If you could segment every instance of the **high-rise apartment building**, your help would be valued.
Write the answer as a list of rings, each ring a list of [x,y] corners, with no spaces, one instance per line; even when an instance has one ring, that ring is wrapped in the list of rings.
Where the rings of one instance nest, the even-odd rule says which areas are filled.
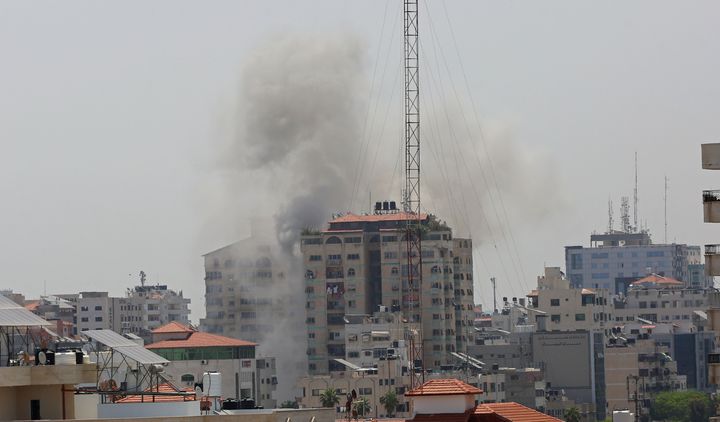
[[[151,340],[151,330],[174,321],[185,325],[189,324],[189,309],[190,299],[184,297],[182,291],[176,292],[165,285],[141,285],[128,290],[124,298],[113,298],[115,311],[119,316],[121,333],[131,333],[141,336],[147,342]]]
[[[422,289],[413,292],[408,283],[406,224],[408,218],[416,218],[403,212],[391,211],[380,214],[366,215],[345,214],[330,221],[327,230],[313,232],[307,231],[302,235],[301,249],[304,261],[305,277],[308,370],[311,375],[344,370],[343,365],[334,360],[346,358],[345,327],[347,314],[372,314],[381,309],[402,313],[408,321],[421,321],[423,337],[423,359],[426,368],[432,368],[452,362],[451,352],[465,351],[467,342],[473,340],[473,291],[472,240],[453,237],[451,229],[432,216],[422,215]]]
[[[649,274],[656,274],[676,279],[688,285],[702,284],[703,288],[712,284],[708,277],[698,278],[698,269],[702,268],[701,247],[683,244],[653,244],[650,235],[646,232],[628,233],[616,232],[591,235],[591,247],[569,246],[565,248],[567,276],[573,287],[596,288],[608,289],[612,293],[624,293],[631,283]]]

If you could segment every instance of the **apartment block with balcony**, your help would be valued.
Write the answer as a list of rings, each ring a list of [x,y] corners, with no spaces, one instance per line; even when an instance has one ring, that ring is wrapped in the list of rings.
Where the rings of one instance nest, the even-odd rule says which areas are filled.
[[[416,218],[402,212],[390,212],[385,214],[363,215],[346,214],[330,221],[327,230],[307,233],[302,236],[301,248],[305,273],[306,319],[308,329],[308,367],[310,374],[322,374],[346,369],[334,359],[345,357],[345,315],[350,314],[373,314],[382,306],[392,312],[400,312],[410,321],[421,321],[423,335],[423,357],[426,368],[437,367],[452,362],[451,352],[464,350],[467,339],[473,337],[472,242],[468,239],[454,239],[450,228],[431,216],[422,215],[422,272],[423,288],[413,292],[408,283],[406,226],[408,218]]]

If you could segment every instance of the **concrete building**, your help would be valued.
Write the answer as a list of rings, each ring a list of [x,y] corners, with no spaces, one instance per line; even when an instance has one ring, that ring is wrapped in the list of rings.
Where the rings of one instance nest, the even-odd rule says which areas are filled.
[[[605,374],[607,407],[609,411],[624,410],[639,411],[638,415],[647,415],[649,411],[649,405],[654,396],[664,391],[681,391],[687,389],[686,376],[678,374],[678,364],[669,356],[670,348],[661,345],[654,339],[648,337],[646,332],[634,337],[627,332],[622,339],[618,339],[608,344],[605,350]]]
[[[576,330],[599,331],[605,330],[613,320],[612,313],[612,302],[608,290],[604,288],[589,289],[571,287],[570,282],[557,267],[546,267],[544,276],[538,277],[538,289],[531,292],[528,296],[528,308],[542,312],[541,316],[545,321],[545,330],[550,331],[572,331]]]
[[[681,244],[653,244],[648,232],[627,233],[621,232],[591,235],[591,247],[567,246],[565,250],[567,276],[572,286],[595,289],[600,288],[607,289],[613,294],[625,292],[630,283],[651,273],[673,278],[683,282],[687,285],[698,284],[697,271],[703,265],[700,246]],[[701,287],[710,287],[713,279],[703,278]]]
[[[555,389],[564,390],[568,398],[579,404],[587,404],[591,406],[596,420],[605,420],[605,366],[604,351],[605,337],[604,332],[574,331],[566,332],[534,332],[532,341],[534,366],[543,370],[547,382]]]
[[[122,298],[113,298],[114,312],[120,320],[120,333],[130,333],[140,336],[148,343],[151,339],[151,333],[154,329],[171,322],[177,322],[185,325],[189,324],[189,309],[190,299],[184,297],[182,291],[176,292],[165,285],[140,285],[126,291],[126,296]]]
[[[201,380],[204,372],[219,372],[222,377],[222,397],[235,399],[254,398],[257,404],[269,408],[276,408],[276,401],[273,393],[276,389],[277,381],[274,371],[275,365],[272,358],[257,359],[255,343],[198,331],[191,327],[175,322],[156,328],[152,333],[154,342],[145,347],[171,362],[165,369],[166,378],[178,385],[190,387]]]
[[[687,327],[693,324],[693,317],[697,312],[708,308],[709,298],[714,289],[699,289],[685,288],[675,280],[655,275],[650,275],[633,284],[626,293],[616,296],[614,300],[614,310],[615,324],[634,321],[639,318],[654,322],[668,322]]]
[[[76,297],[76,323],[77,333],[88,330],[109,329],[118,332],[122,331],[119,316],[116,312],[114,304],[115,298],[110,297],[108,292],[81,292]],[[59,296],[68,299],[69,295],[57,295]]]
[[[404,321],[400,313],[378,312],[372,316],[364,315],[354,315],[346,314],[345,319],[349,322],[345,323],[345,348],[346,354],[345,359],[352,364],[362,368],[376,367],[381,364],[381,360],[388,362],[388,358],[397,360],[405,368],[400,370],[407,371],[407,363],[408,351],[405,339],[408,323]]]
[[[519,332],[510,333],[495,331],[485,331],[476,333],[475,343],[469,346],[468,350],[468,354],[484,363],[486,368],[498,367],[521,368],[527,368],[532,367],[533,363],[532,348],[532,332],[523,333]]]
[[[382,306],[393,312],[402,312],[409,321],[422,321],[424,364],[426,368],[435,368],[453,362],[450,352],[464,351],[468,340],[472,343],[473,331],[472,241],[468,239],[453,238],[451,229],[431,216],[421,215],[423,229],[422,256],[423,285],[421,296],[411,291],[408,284],[407,251],[405,236],[408,214],[401,212],[389,212],[384,214],[364,215],[345,214],[330,221],[327,230],[316,232],[306,232],[302,237],[301,247],[305,272],[306,318],[308,330],[308,369],[310,374],[321,374],[345,369],[334,360],[345,356],[345,314],[372,314]]]

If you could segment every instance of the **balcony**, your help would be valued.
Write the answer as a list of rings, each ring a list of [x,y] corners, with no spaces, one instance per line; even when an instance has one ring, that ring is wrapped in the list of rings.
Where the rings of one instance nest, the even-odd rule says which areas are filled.
[[[703,197],[704,222],[709,223],[716,223],[720,222],[720,190],[703,190]]]
[[[701,144],[702,166],[703,169],[714,170],[720,170],[720,143],[707,143],[707,144]]]
[[[715,244],[713,245],[705,245],[705,276],[713,276],[720,275],[720,245]]]

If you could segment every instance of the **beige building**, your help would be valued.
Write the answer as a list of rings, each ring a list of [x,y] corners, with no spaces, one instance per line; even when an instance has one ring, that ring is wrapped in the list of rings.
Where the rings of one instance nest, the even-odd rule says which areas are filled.
[[[538,276],[538,289],[531,292],[528,296],[528,309],[544,312],[545,317],[545,331],[572,331],[576,330],[597,331],[602,331],[608,328],[613,321],[612,312],[612,302],[608,290],[604,289],[571,288],[569,281],[557,267],[546,267],[544,276]]]
[[[346,361],[358,367],[367,368],[379,365],[381,359],[397,359],[407,367],[408,350],[405,339],[408,323],[403,321],[402,315],[398,312],[394,313],[386,312],[378,312],[373,315],[354,315],[346,314],[345,319],[349,322],[345,323],[345,343]]]
[[[660,345],[653,339],[639,334],[636,338],[620,339],[612,341],[605,349],[605,376],[607,408],[609,413],[616,410],[630,410],[634,412],[639,408],[641,415],[650,412],[644,404],[650,402],[655,395],[665,391],[681,391],[687,389],[686,375],[678,375],[676,362],[670,357],[668,348]]]
[[[423,286],[421,296],[408,286],[407,244],[405,237],[408,214],[401,212],[389,212],[384,214],[364,215],[347,214],[330,221],[327,230],[303,233],[301,247],[305,272],[305,281],[308,369],[310,374],[324,374],[345,369],[335,359],[345,357],[345,314],[372,314],[382,306],[393,312],[401,312],[409,321],[422,321],[424,364],[428,369],[452,362],[450,352],[464,351],[468,340],[473,338],[472,242],[468,239],[454,239],[450,228],[430,216],[423,215],[422,268]]]

